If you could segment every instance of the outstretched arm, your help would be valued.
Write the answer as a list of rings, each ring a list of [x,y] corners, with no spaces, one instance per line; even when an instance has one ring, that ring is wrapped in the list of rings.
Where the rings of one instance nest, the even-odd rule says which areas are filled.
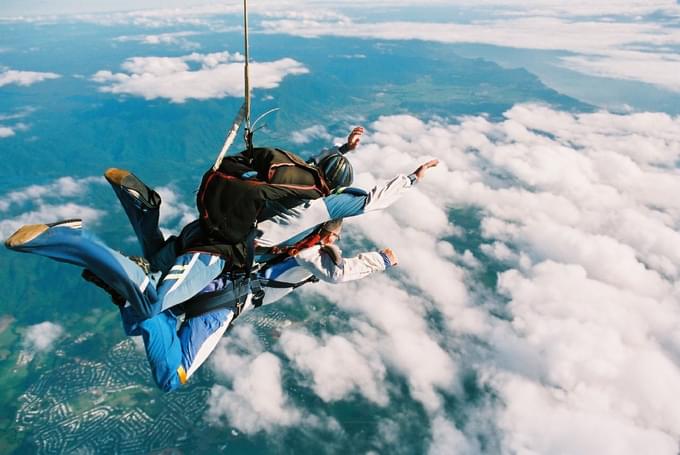
[[[296,263],[321,280],[331,283],[339,283],[362,279],[373,273],[386,270],[397,265],[397,257],[390,248],[376,252],[365,252],[351,258],[342,258],[340,250],[334,246],[330,245],[325,247],[317,246],[303,250],[295,258]]]
[[[368,194],[367,199],[363,207],[362,213],[374,210],[381,210],[387,208],[402,196],[405,190],[409,188],[417,182],[421,181],[428,169],[437,166],[439,160],[433,159],[419,166],[414,172],[407,176],[399,175],[384,185],[374,187]],[[334,213],[332,219],[338,218]]]
[[[348,188],[339,193],[335,193],[320,199],[308,201],[258,224],[258,229],[262,232],[262,236],[258,239],[259,246],[268,247],[281,244],[294,243],[308,234],[310,230],[321,223],[329,220],[356,216],[372,210],[380,210],[388,207],[398,200],[406,190],[422,179],[427,170],[437,165],[439,160],[431,160],[421,165],[410,175],[399,175],[383,185],[378,185],[368,192],[354,188]]]

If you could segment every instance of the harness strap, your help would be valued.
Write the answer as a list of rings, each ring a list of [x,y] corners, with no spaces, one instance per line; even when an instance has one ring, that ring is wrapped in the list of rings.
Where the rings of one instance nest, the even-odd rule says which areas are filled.
[[[251,283],[251,288],[253,296],[252,298],[253,306],[256,308],[262,306],[265,293],[260,279],[252,279],[250,285]]]
[[[318,278],[313,275],[306,279],[295,283],[290,283],[256,277],[248,278],[243,277],[235,280],[222,290],[198,295],[183,305],[186,318],[192,318],[220,309],[233,309],[235,312],[234,319],[240,315],[247,299],[248,294],[252,293],[252,298],[253,306],[256,308],[262,305],[266,287],[281,289],[295,289],[305,284],[312,282],[319,282]]]
[[[255,240],[260,233],[254,226],[248,234],[245,240],[246,244],[246,248],[245,269],[246,274],[250,274],[253,267],[254,260],[255,254]]]
[[[183,304],[186,319],[196,317],[209,312],[224,308],[235,309],[238,316],[249,291],[249,287],[246,278],[241,280],[231,281],[226,287],[221,290],[198,295]]]
[[[263,287],[277,288],[278,289],[290,288],[294,289],[311,282],[318,282],[319,280],[316,276],[312,275],[306,279],[298,282],[294,283],[283,282],[275,280],[262,278],[258,280]]]

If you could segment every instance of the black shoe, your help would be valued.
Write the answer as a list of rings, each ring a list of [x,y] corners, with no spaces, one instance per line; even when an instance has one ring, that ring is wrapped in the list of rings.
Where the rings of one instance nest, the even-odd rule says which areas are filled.
[[[147,186],[137,177],[129,171],[115,168],[110,168],[105,173],[105,177],[110,184],[120,187],[147,208],[158,208],[162,202],[159,194]]]
[[[83,279],[97,286],[102,289],[110,295],[113,303],[121,308],[125,305],[126,301],[121,295],[101,279],[88,269],[84,269],[81,275]]]

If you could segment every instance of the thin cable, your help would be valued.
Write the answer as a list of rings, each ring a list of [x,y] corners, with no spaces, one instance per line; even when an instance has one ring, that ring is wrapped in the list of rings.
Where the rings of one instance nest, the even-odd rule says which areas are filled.
[[[251,114],[251,97],[249,77],[249,40],[248,23],[247,0],[244,0],[244,42],[245,64],[244,68],[245,90],[245,127],[247,132],[250,132],[251,126],[250,120]]]

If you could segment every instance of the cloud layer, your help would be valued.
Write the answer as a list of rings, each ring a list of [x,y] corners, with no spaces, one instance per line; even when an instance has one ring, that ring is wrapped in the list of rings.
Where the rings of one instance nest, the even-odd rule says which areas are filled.
[[[457,2],[462,11],[480,16],[477,20],[421,21],[374,21],[370,16],[357,20],[347,15],[333,15],[313,9],[302,15],[274,10],[269,13],[269,18],[262,21],[261,26],[270,33],[286,33],[305,37],[336,36],[394,40],[421,40],[446,43],[478,43],[517,48],[567,51],[578,55],[560,57],[557,61],[562,65],[585,74],[646,82],[680,92],[680,83],[675,75],[680,73],[680,61],[672,47],[680,45],[680,33],[677,26],[680,15],[680,7],[672,1],[619,3],[611,2],[592,4],[570,2],[568,6],[552,1],[532,2],[531,6],[516,1],[491,1],[487,2]]]
[[[100,91],[118,94],[127,94],[144,97],[146,99],[165,98],[180,104],[190,98],[199,100],[229,96],[237,97],[243,95],[244,88],[243,71],[243,57],[237,53],[222,52],[209,54],[194,53],[180,57],[134,57],[126,60],[122,66],[124,73],[114,73],[105,70],[99,71],[91,78],[96,82],[103,84]],[[289,75],[308,74],[308,69],[298,62],[288,57],[272,62],[252,62],[251,67],[252,88],[272,89],[278,86],[283,78]]]
[[[488,249],[480,249],[480,261],[504,264],[496,291],[511,319],[505,322],[486,314],[466,320],[465,312],[484,307],[474,284],[466,282],[469,298],[441,298],[431,290],[443,287],[430,283],[424,289],[445,316],[452,335],[471,335],[492,344],[494,363],[480,362],[475,368],[487,375],[507,406],[500,411],[498,424],[504,431],[503,445],[511,452],[528,450],[546,454],[558,448],[567,453],[633,453],[645,445],[657,453],[675,453],[680,428],[674,407],[665,404],[680,389],[678,360],[680,311],[676,307],[680,236],[675,230],[680,208],[672,196],[680,189],[680,174],[675,168],[680,142],[680,119],[661,114],[646,113],[621,116],[603,113],[573,115],[534,105],[522,105],[507,111],[504,122],[492,123],[482,117],[463,118],[460,124],[423,123],[411,117],[387,117],[374,124],[375,147],[354,159],[385,178],[392,170],[376,166],[371,157],[381,156],[381,162],[392,162],[401,156],[427,158],[430,152],[442,158],[445,168],[434,171],[422,187],[436,207],[445,211],[447,206],[477,209],[481,215],[480,232]],[[441,255],[429,247],[431,257],[420,261],[401,247],[414,243],[398,230],[394,238],[376,229],[370,239],[397,243],[408,281],[419,282],[419,269],[427,269],[429,275],[437,275]],[[410,207],[412,215],[422,210],[415,204]]]
[[[530,4],[513,0],[493,0],[477,2],[468,0],[448,1],[431,0],[417,5],[410,1],[391,0],[374,3],[372,9],[366,9],[362,3],[354,0],[332,2],[315,0],[306,2],[263,2],[249,6],[253,16],[259,15],[250,22],[254,32],[260,29],[270,33],[284,33],[307,37],[330,36],[357,37],[390,40],[423,40],[447,43],[478,43],[517,48],[564,51],[576,54],[556,57],[550,62],[590,75],[645,82],[678,92],[680,88],[676,74],[680,74],[680,64],[675,49],[680,43],[680,6],[672,0],[587,2],[583,1],[565,3],[554,0],[541,0]],[[242,14],[240,5],[183,5],[182,8],[148,9],[125,12],[75,15],[71,19],[106,25],[130,24],[142,27],[196,26],[215,32],[234,29],[234,25],[226,25],[222,17]],[[173,32],[159,34],[123,36],[117,39],[123,41],[133,40],[151,44],[177,44],[186,49],[196,48],[197,44],[186,39],[193,31]],[[402,20],[383,19],[381,12],[387,7],[406,11]],[[419,7],[428,18],[415,21],[408,19],[414,6]],[[18,17],[5,19],[52,22],[60,18],[48,17]],[[445,6],[449,13],[442,17],[435,16]],[[137,87],[131,93],[139,94]]]
[[[680,237],[678,233],[680,173],[675,166],[680,154],[680,119],[657,113],[616,115],[604,112],[572,114],[537,105],[519,105],[506,112],[504,121],[493,122],[482,116],[426,122],[408,115],[384,117],[370,126],[359,150],[351,154],[359,185],[368,187],[399,172],[409,172],[433,155],[442,161],[410,194],[389,211],[348,221],[345,238],[395,248],[401,265],[392,273],[345,285],[317,285],[301,290],[304,301],[322,297],[336,304],[347,320],[330,317],[322,333],[315,335],[301,328],[286,330],[271,351],[302,378],[300,384],[328,403],[361,397],[380,407],[407,400],[419,402],[429,420],[431,453],[480,453],[479,438],[495,442],[501,452],[568,453],[677,453],[680,417],[673,400],[680,391],[680,316],[677,281],[680,273]],[[233,368],[247,372],[264,350],[251,342],[248,356],[234,354],[235,331],[225,342],[217,371]],[[465,400],[464,377],[474,372],[481,388],[493,390],[498,399],[475,404]],[[283,392],[283,398],[274,400],[281,416],[319,416]],[[447,396],[464,402],[465,424],[453,420],[444,403]],[[230,424],[241,421],[228,404],[214,400],[210,415],[228,416]],[[383,379],[388,376],[402,378],[407,386],[406,394]],[[270,379],[281,374],[281,365],[270,358],[260,362],[271,367]],[[221,396],[240,393],[235,383],[220,390]],[[501,270],[489,285],[481,277]],[[294,419],[280,416],[278,425],[291,425]],[[269,419],[272,413],[242,406]]]

